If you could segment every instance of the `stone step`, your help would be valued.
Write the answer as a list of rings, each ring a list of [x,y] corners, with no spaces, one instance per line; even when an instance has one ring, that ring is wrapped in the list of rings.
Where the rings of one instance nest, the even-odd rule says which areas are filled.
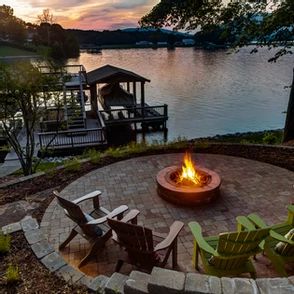
[[[151,273],[151,277],[148,286],[148,290],[150,294],[157,294],[161,293],[168,294],[183,294],[184,292],[185,278],[185,274],[182,272],[174,271],[172,270],[155,267],[154,267]]]
[[[201,293],[206,294],[222,294],[222,292],[221,279],[217,277],[203,274],[195,273],[188,273],[186,274],[185,287],[185,294],[197,294]]]
[[[142,272],[136,271],[132,271],[130,275],[128,280],[126,282],[124,288],[124,293],[127,294],[148,294],[148,284],[151,278],[151,275]]]
[[[129,278],[130,277],[116,272],[109,278],[105,286],[105,294],[124,294],[124,287],[125,283]]]
[[[103,275],[99,275],[90,282],[88,286],[88,289],[95,293],[99,293],[100,294],[104,293],[104,291],[105,287],[108,282],[110,278],[107,277]]]

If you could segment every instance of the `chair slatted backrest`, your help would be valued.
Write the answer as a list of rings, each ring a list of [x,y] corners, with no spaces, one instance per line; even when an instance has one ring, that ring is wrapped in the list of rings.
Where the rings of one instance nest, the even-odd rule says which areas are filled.
[[[87,223],[87,219],[86,219],[85,215],[81,209],[78,205],[60,196],[60,194],[56,191],[53,192],[60,206],[64,209],[67,216],[73,220],[76,224],[81,225]]]
[[[152,265],[155,265],[158,261],[154,252],[154,247],[152,230],[138,225],[127,223],[112,219],[108,219],[108,223],[112,230],[114,230],[117,235],[118,240],[121,245],[125,248],[132,263],[140,266],[148,268]]]
[[[282,256],[289,257],[293,257],[294,255],[294,245],[293,245],[286,243],[285,244],[285,245],[279,254]]]
[[[258,230],[235,232],[223,233],[219,235],[219,239],[218,244],[216,249],[220,256],[213,256],[213,263],[215,267],[222,269],[232,269],[237,268],[242,265],[247,261],[250,256],[254,256],[256,254],[260,251],[259,244],[267,237],[269,233],[269,229],[258,229]]]

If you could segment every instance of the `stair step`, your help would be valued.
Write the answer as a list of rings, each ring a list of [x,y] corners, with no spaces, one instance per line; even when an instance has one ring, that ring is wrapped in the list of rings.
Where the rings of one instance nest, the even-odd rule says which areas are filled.
[[[123,294],[124,292],[124,286],[126,281],[129,277],[125,275],[115,272],[109,279],[105,286],[105,294]]]
[[[79,117],[77,118],[72,117],[68,119],[70,124],[72,122],[84,123],[84,121],[82,117]]]
[[[84,125],[84,122],[82,121],[68,121],[68,125]]]
[[[84,125],[82,124],[78,125],[78,124],[74,125],[68,125],[68,129],[78,129],[76,128],[83,129],[84,127]]]
[[[148,284],[150,280],[151,276],[151,275],[142,272],[136,271],[132,271],[129,278],[126,282],[124,288],[124,294],[134,294],[132,293],[141,294],[148,294]]]

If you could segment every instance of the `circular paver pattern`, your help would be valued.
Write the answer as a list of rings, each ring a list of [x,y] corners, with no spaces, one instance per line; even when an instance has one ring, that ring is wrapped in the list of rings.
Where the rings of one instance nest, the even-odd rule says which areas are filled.
[[[94,190],[102,190],[101,205],[110,210],[122,204],[128,205],[130,209],[135,208],[140,209],[139,223],[156,231],[165,233],[174,220],[182,220],[186,225],[180,234],[178,246],[178,256],[179,270],[186,271],[194,271],[191,262],[193,243],[192,236],[187,225],[189,221],[197,221],[201,224],[204,235],[216,235],[222,232],[236,230],[236,216],[256,212],[269,224],[277,223],[285,220],[287,213],[286,206],[294,200],[293,194],[294,172],[268,164],[237,157],[207,154],[193,154],[193,159],[199,167],[206,167],[218,173],[222,177],[221,196],[215,202],[206,206],[196,207],[178,207],[161,199],[157,194],[156,187],[156,175],[162,169],[168,166],[181,164],[183,154],[166,154],[141,157],[131,159],[115,163],[96,170],[78,179],[65,188],[61,193],[63,197],[72,200]],[[43,231],[49,241],[57,249],[59,245],[68,235],[74,224],[63,212],[54,199],[45,212],[41,225]],[[97,253],[97,259],[90,262],[80,269],[87,274],[94,276],[101,274],[111,275],[114,270],[115,264],[121,252],[118,246],[109,240],[104,249]],[[89,245],[87,241],[78,236],[62,251],[63,257],[73,266],[77,266]],[[261,256],[255,264],[258,277],[275,276],[277,275],[266,258]],[[82,209],[90,211],[93,203],[89,202],[82,204]],[[131,270],[128,266],[123,266],[122,272]]]

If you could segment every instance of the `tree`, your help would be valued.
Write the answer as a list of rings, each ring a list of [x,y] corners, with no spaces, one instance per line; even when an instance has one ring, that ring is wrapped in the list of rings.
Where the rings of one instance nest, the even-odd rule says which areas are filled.
[[[7,38],[10,40],[20,44],[24,42],[26,35],[26,31],[25,24],[21,19],[17,18],[13,15],[13,9],[9,6],[4,5],[0,6],[0,37],[7,39]]]
[[[235,42],[230,45],[233,47],[239,47],[246,46],[253,41],[258,44],[252,52],[258,52],[259,47],[267,46],[269,49],[279,47],[277,51],[269,61],[274,62],[279,58],[287,54],[292,54],[292,49],[294,38],[294,0],[286,0],[282,1],[278,4],[274,1],[267,1],[233,2],[226,5],[220,0],[212,0],[208,1],[200,0],[162,0],[146,15],[140,21],[141,26],[151,26],[155,27],[170,26],[179,29],[193,30],[200,27],[204,32],[212,32],[217,26],[221,26],[226,35],[234,36]],[[291,88],[284,131],[284,142],[294,140],[294,75]]]
[[[50,9],[44,9],[42,13],[42,14],[37,16],[38,18],[38,20],[40,24],[43,23],[53,24],[54,22],[54,18],[52,13],[50,13]]]
[[[40,118],[44,113],[46,104],[53,99],[56,107],[60,110],[61,105],[57,90],[58,84],[57,78],[47,75],[42,74],[37,66],[30,63],[17,63],[13,64],[0,64],[0,121],[2,125],[3,131],[19,159],[24,175],[28,175],[33,173],[37,165],[34,166],[35,140],[35,132],[38,128]],[[25,146],[23,146],[18,137],[19,129],[23,127],[25,137]],[[59,113],[57,113],[57,121],[59,118]]]
[[[49,9],[43,10],[43,14],[38,16],[40,24],[36,31],[38,32],[34,37],[34,42],[38,45],[43,45],[48,47],[50,52],[49,55],[56,59],[61,59],[75,57],[79,57],[79,44],[77,40],[70,33],[63,29],[61,25],[54,23],[53,13],[52,15]]]

